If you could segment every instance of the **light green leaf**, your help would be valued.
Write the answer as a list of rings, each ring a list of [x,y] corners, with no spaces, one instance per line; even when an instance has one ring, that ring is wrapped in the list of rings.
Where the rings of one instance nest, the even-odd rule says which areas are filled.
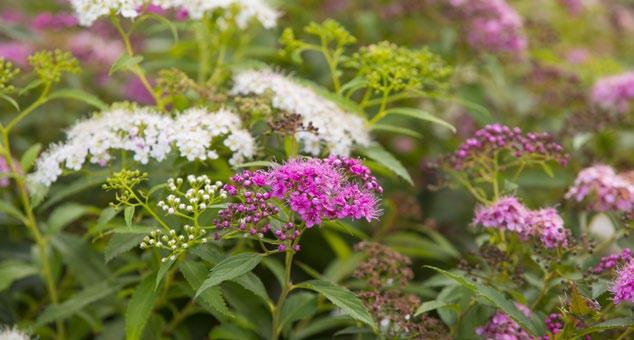
[[[49,217],[47,224],[48,228],[46,232],[49,235],[53,235],[60,231],[71,223],[75,221],[90,211],[90,207],[83,205],[75,203],[67,203],[63,205],[58,207],[53,211]]]
[[[424,266],[434,270],[452,279],[478,296],[483,298],[497,307],[512,318],[514,320],[523,328],[534,335],[541,335],[545,333],[542,325],[537,326],[516,307],[513,302],[509,301],[502,293],[490,287],[477,283],[473,282],[459,274],[453,273],[431,266]]]
[[[411,130],[407,128],[395,126],[387,124],[376,124],[372,126],[371,130],[374,131],[382,131],[395,133],[404,135],[419,139],[423,136],[419,133],[413,130]]]
[[[0,292],[1,292],[10,287],[10,286],[14,281],[19,280],[28,276],[35,275],[38,271],[36,267],[30,264],[25,262],[12,260],[9,260],[4,262],[0,263]]]
[[[634,317],[624,317],[620,318],[617,318],[598,323],[590,327],[584,329],[575,334],[576,338],[582,337],[582,336],[611,329],[616,329],[630,327],[634,327]]]
[[[416,316],[439,308],[453,306],[453,307],[457,306],[455,304],[451,304],[443,301],[436,300],[432,300],[432,301],[423,302],[416,311],[414,315]]]
[[[126,320],[126,336],[127,340],[136,340],[140,339],[148,319],[160,294],[160,292],[154,289],[155,276],[149,274],[136,288],[129,302],[125,316]]]
[[[360,151],[366,155],[366,156],[374,160],[387,168],[402,178],[406,180],[409,184],[413,185],[413,182],[409,174],[405,168],[400,162],[400,161],[378,144],[374,144]]]
[[[36,143],[27,149],[22,156],[20,160],[20,167],[24,173],[28,173],[33,166],[36,160],[38,155],[42,148],[42,144]]]
[[[327,281],[319,280],[311,280],[297,284],[297,287],[315,291],[323,295],[331,302],[338,307],[342,309],[343,312],[351,317],[368,325],[375,330],[377,329],[376,323],[361,301],[356,295],[346,288]]]
[[[276,165],[276,163],[269,161],[252,161],[254,162],[249,162],[238,164],[233,167],[238,168],[242,168],[261,167],[272,167]]]
[[[108,110],[108,105],[93,95],[81,90],[77,89],[62,89],[51,93],[49,96],[49,99],[73,99],[84,102],[97,108],[100,110]]]
[[[109,76],[117,72],[124,70],[130,70],[136,67],[143,61],[143,57],[139,56],[132,56],[126,53],[124,53],[113,63],[109,71]]]
[[[226,317],[227,318],[232,316],[222,295],[222,292],[219,286],[215,286],[206,290],[198,296],[195,300],[216,316]],[[189,284],[194,292],[198,290],[204,281],[208,273],[208,272],[204,264],[191,260],[187,260],[180,263],[179,268],[186,280]]]
[[[455,133],[456,131],[455,127],[447,122],[441,119],[436,117],[429,113],[420,109],[412,108],[406,108],[394,108],[386,110],[386,115],[394,114],[397,115],[401,115],[415,118],[420,120],[427,121],[443,126]]]
[[[11,97],[3,93],[0,93],[0,99],[3,99],[16,109],[16,111],[20,111],[20,107],[17,101],[16,101]]]
[[[243,253],[223,259],[212,269],[207,279],[203,283],[196,293],[196,297],[209,288],[217,285],[227,280],[231,280],[249,272],[259,264],[263,256],[261,254],[253,253]]]
[[[134,206],[129,206],[124,209],[124,219],[127,226],[130,227],[132,224],[132,220],[134,216],[135,208]]]

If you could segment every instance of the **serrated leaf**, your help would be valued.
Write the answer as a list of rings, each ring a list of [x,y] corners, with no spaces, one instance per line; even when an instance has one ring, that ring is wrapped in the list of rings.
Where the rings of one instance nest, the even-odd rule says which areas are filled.
[[[162,280],[176,260],[176,258],[172,259],[173,258],[169,257],[163,262],[162,262],[160,266],[156,276],[155,285],[154,289],[158,289],[159,286]]]
[[[282,307],[280,315],[280,329],[283,330],[287,327],[290,327],[293,322],[311,317],[317,312],[317,296],[314,294],[306,292],[298,292],[300,293],[293,294],[287,298]]]
[[[117,72],[124,70],[128,70],[132,69],[137,66],[143,61],[143,57],[139,56],[132,56],[126,53],[124,53],[113,63],[109,71],[109,76]]]
[[[407,128],[395,126],[387,124],[376,124],[372,126],[371,130],[374,131],[381,131],[390,132],[403,135],[409,136],[414,138],[421,139],[422,135],[419,133],[413,130],[411,130]]]
[[[457,305],[442,301],[437,300],[433,300],[431,301],[423,302],[416,311],[414,315],[417,316],[419,315],[439,308],[452,306],[453,307],[457,306]]]
[[[136,340],[140,339],[148,319],[160,294],[160,292],[154,289],[155,276],[149,274],[136,288],[128,304],[125,316],[126,320],[126,336],[127,340]]]
[[[257,296],[262,299],[265,304],[272,304],[265,287],[261,280],[253,273],[248,273],[239,277],[229,280],[241,286],[245,289],[251,292]]]
[[[634,327],[634,317],[624,317],[622,318],[617,318],[598,323],[590,327],[581,330],[574,335],[578,338],[582,336],[611,329],[623,328],[630,327]]]
[[[38,155],[42,148],[42,144],[36,143],[27,149],[22,156],[20,160],[20,167],[24,173],[28,173],[33,166],[36,160]]]
[[[541,335],[545,332],[543,327],[538,327],[515,306],[513,302],[509,301],[502,293],[490,287],[477,283],[473,282],[459,274],[453,273],[431,266],[424,266],[434,270],[450,278],[477,295],[478,296],[483,298],[494,305],[508,315],[527,331],[534,335]]]
[[[68,203],[63,205],[56,208],[50,215],[47,224],[49,229],[45,232],[50,235],[54,234],[60,231],[65,227],[71,223],[78,219],[87,213],[90,209],[90,207],[83,205],[75,203]]]
[[[110,261],[116,257],[130,250],[139,245],[142,240],[145,236],[145,234],[115,234],[109,240],[104,253],[105,261],[106,263]]]
[[[132,220],[134,216],[135,208],[134,206],[129,206],[124,209],[124,219],[127,226],[130,227],[132,224]]]
[[[62,89],[53,92],[49,95],[49,99],[72,99],[84,102],[97,108],[100,110],[107,110],[109,106],[95,96],[84,91],[77,89]]]
[[[445,121],[441,119],[436,117],[428,112],[424,111],[420,109],[412,108],[407,108],[404,107],[400,108],[391,108],[386,111],[386,115],[394,114],[397,115],[401,115],[410,117],[425,121],[431,122],[442,126],[447,128],[453,132],[456,133],[456,128],[452,125]]]
[[[98,218],[97,222],[97,226],[102,226],[106,224],[112,220],[118,213],[119,211],[116,209],[112,207],[108,207],[104,209],[103,209]]]
[[[10,287],[13,282],[29,276],[37,274],[38,272],[37,268],[33,265],[25,262],[12,260],[9,260],[4,262],[0,263],[0,292],[1,292]]]
[[[325,296],[328,300],[341,309],[347,315],[370,326],[374,330],[378,329],[372,317],[361,301],[356,295],[346,288],[327,281],[319,280],[311,280],[297,284],[297,287],[315,291]]]
[[[405,168],[400,162],[400,161],[378,144],[374,144],[360,151],[370,158],[384,166],[393,172],[397,175],[404,179],[411,185],[413,185],[413,182],[409,174]]]
[[[215,313],[225,317],[231,317],[232,315],[226,304],[219,286],[215,286],[208,289],[195,299],[201,305]],[[208,273],[208,272],[204,264],[190,260],[187,260],[180,263],[179,268],[184,277],[191,287],[194,292],[198,290],[204,281]]]
[[[253,253],[242,253],[237,255],[226,258],[219,262],[211,271],[208,277],[197,291],[196,296],[200,295],[204,291],[209,288],[217,285],[227,280],[233,279],[243,275],[249,272],[259,264],[263,256],[261,254]]]

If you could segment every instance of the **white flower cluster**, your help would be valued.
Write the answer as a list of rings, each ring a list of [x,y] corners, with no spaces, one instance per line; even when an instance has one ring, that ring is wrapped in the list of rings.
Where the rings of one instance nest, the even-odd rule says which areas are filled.
[[[306,126],[310,122],[318,129],[317,133],[301,131],[296,134],[296,139],[302,143],[303,151],[315,155],[319,155],[324,144],[331,154],[342,155],[348,155],[354,144],[365,146],[369,145],[371,141],[367,127],[363,118],[355,114],[343,111],[337,104],[319,95],[307,86],[302,85],[283,75],[269,70],[248,70],[241,72],[234,77],[234,84],[231,92],[235,95],[255,94],[260,95],[268,91],[273,93],[272,106],[278,109],[301,115]]]
[[[183,229],[184,233],[179,235],[173,228],[166,233],[164,235],[161,230],[157,229],[153,231],[147,236],[146,235],[140,245],[140,249],[148,249],[154,247],[160,249],[168,250],[171,254],[162,258],[162,262],[166,262],[168,259],[174,261],[179,254],[192,247],[199,244],[203,244],[208,242],[208,238],[204,237],[206,233],[205,229],[198,228],[188,225],[184,225]]]
[[[67,132],[66,142],[54,145],[41,155],[36,163],[36,171],[28,178],[33,182],[49,186],[62,174],[63,167],[72,170],[80,170],[88,157],[90,162],[105,166],[112,157],[112,151],[119,150],[131,152],[135,161],[145,165],[151,158],[161,161],[172,151],[174,144],[181,155],[191,161],[208,159],[218,157],[212,142],[218,137],[226,136],[224,143],[233,153],[229,163],[235,164],[253,156],[255,152],[255,141],[248,131],[242,129],[239,117],[231,112],[223,110],[213,113],[197,108],[192,108],[173,118],[159,113],[149,108],[119,106],[98,114],[89,119],[78,123]]]
[[[125,17],[135,17],[139,14],[138,11],[143,5],[148,4],[159,6],[165,9],[184,9],[192,19],[199,20],[205,13],[220,10],[228,12],[233,8],[237,8],[237,12],[235,17],[236,23],[240,28],[245,28],[252,20],[256,20],[261,23],[264,28],[269,29],[275,27],[279,13],[264,0],[71,0],[71,3],[81,24],[87,26],[91,25],[95,20],[102,16],[107,15],[112,11]]]
[[[28,340],[32,338],[27,334],[21,331],[15,327],[11,328],[12,327],[4,327],[4,326],[0,328],[0,339],[5,340]]]
[[[197,215],[223,200],[227,198],[227,192],[222,187],[222,182],[218,181],[212,184],[208,176],[204,175],[199,176],[189,175],[187,181],[190,187],[184,193],[181,189],[184,182],[182,178],[170,178],[167,182],[167,187],[171,193],[165,199],[158,202],[158,206],[166,213],[170,215],[175,214],[185,216],[189,214]]]

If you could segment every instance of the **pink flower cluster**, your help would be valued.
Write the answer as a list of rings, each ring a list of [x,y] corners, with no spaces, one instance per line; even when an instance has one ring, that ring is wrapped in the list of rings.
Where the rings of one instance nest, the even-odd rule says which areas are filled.
[[[494,228],[512,231],[518,234],[520,238],[525,239],[531,236],[539,239],[545,248],[551,249],[557,247],[567,247],[570,231],[564,227],[564,221],[554,208],[546,208],[533,211],[524,206],[517,198],[511,196],[501,198],[489,206],[484,206],[477,209],[473,223],[484,226],[486,228]]]
[[[483,326],[476,328],[476,334],[488,340],[490,339],[495,340],[532,340],[536,339],[533,337],[523,329],[512,319],[506,314],[498,310],[491,318],[488,323]],[[525,316],[530,317],[531,313],[527,306],[517,303],[514,304]]]
[[[292,248],[295,252],[299,250],[299,245],[292,243],[302,234],[302,224],[297,224],[294,218],[280,215],[280,208],[274,203],[273,199],[279,200],[281,205],[285,205],[297,214],[307,229],[320,224],[325,220],[342,219],[346,218],[359,219],[364,218],[369,221],[378,217],[380,213],[378,196],[383,190],[368,168],[356,159],[332,156],[325,159],[295,159],[266,171],[251,172],[247,171],[234,175],[231,179],[232,183],[224,186],[228,194],[239,199],[239,203],[230,203],[227,208],[220,211],[214,224],[219,230],[234,228],[252,235],[264,234],[271,232],[279,244],[279,252]],[[273,223],[279,224],[280,219],[286,221],[274,228]]]
[[[591,197],[590,208],[596,211],[619,211],[627,213],[634,213],[634,183],[626,177],[619,175],[610,166],[604,165],[596,165],[580,171],[573,185],[566,194],[565,197],[580,202],[586,198]]]
[[[0,177],[0,188],[8,187],[10,184],[10,179],[7,177],[3,177],[5,176],[11,172],[10,168],[5,158],[4,157],[0,157],[0,175],[5,175]]]
[[[630,261],[617,272],[617,276],[610,290],[614,294],[613,299],[615,304],[618,304],[624,301],[628,301],[634,303],[634,261]]]
[[[583,0],[559,0],[559,1],[563,7],[564,6],[568,12],[569,13],[573,15],[576,15],[580,13],[584,8]]]
[[[563,330],[564,326],[564,321],[562,315],[559,313],[552,313],[544,320],[549,333],[554,335],[559,334]],[[580,320],[575,320],[576,329],[584,328],[584,323]],[[541,340],[549,340],[554,338],[548,335],[546,335],[541,337]],[[589,334],[583,337],[584,340],[591,340],[592,338]]]
[[[31,23],[31,28],[38,30],[58,30],[76,26],[78,25],[78,21],[76,17],[72,14],[63,12],[57,13],[44,12],[36,16]]]
[[[607,270],[613,269],[618,265],[622,265],[629,262],[632,258],[632,253],[629,248],[625,248],[620,254],[613,254],[602,257],[599,263],[593,270],[594,273],[601,273]]]
[[[470,165],[471,162],[481,157],[493,157],[493,154],[500,151],[509,151],[514,157],[519,158],[525,156],[531,156],[538,157],[543,160],[554,160],[566,166],[568,159],[562,146],[555,142],[550,134],[544,132],[540,133],[531,133],[523,134],[521,130],[517,127],[513,128],[499,124],[490,124],[475,132],[474,136],[466,140],[451,157],[451,163],[456,170],[461,170]]]
[[[630,71],[622,74],[606,77],[598,80],[593,87],[591,97],[592,101],[598,106],[604,109],[624,113],[630,111],[630,104],[634,97],[634,71]]]
[[[520,56],[527,49],[527,40],[524,34],[522,19],[514,9],[504,0],[449,0],[449,4],[458,10],[461,15],[467,23],[467,32],[469,44],[474,48],[494,53],[509,53]]]

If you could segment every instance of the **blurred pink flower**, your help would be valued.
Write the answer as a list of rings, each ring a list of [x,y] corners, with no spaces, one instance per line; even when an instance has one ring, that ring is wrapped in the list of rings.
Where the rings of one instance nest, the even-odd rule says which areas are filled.
[[[630,103],[634,98],[634,71],[630,71],[621,74],[602,78],[597,81],[593,87],[591,97],[592,101],[601,108],[608,110],[613,110],[622,113],[624,113],[630,110]]]
[[[12,62],[19,66],[23,67],[28,65],[28,59],[29,55],[33,53],[35,49],[31,44],[25,42],[13,41],[7,42],[0,42],[0,57]]]
[[[87,31],[82,31],[70,38],[69,44],[69,48],[77,58],[84,62],[91,62],[100,64],[104,64],[107,68],[114,63],[124,52],[124,48],[123,43],[117,40],[113,40],[107,39],[97,34]]]
[[[31,23],[31,27],[36,30],[58,30],[70,27],[75,27],[78,23],[77,19],[72,14],[63,12],[54,14],[49,12],[44,12],[36,16]]]
[[[154,105],[155,101],[152,95],[143,84],[138,77],[134,76],[130,77],[128,81],[124,87],[124,95],[127,99],[146,105]]]

